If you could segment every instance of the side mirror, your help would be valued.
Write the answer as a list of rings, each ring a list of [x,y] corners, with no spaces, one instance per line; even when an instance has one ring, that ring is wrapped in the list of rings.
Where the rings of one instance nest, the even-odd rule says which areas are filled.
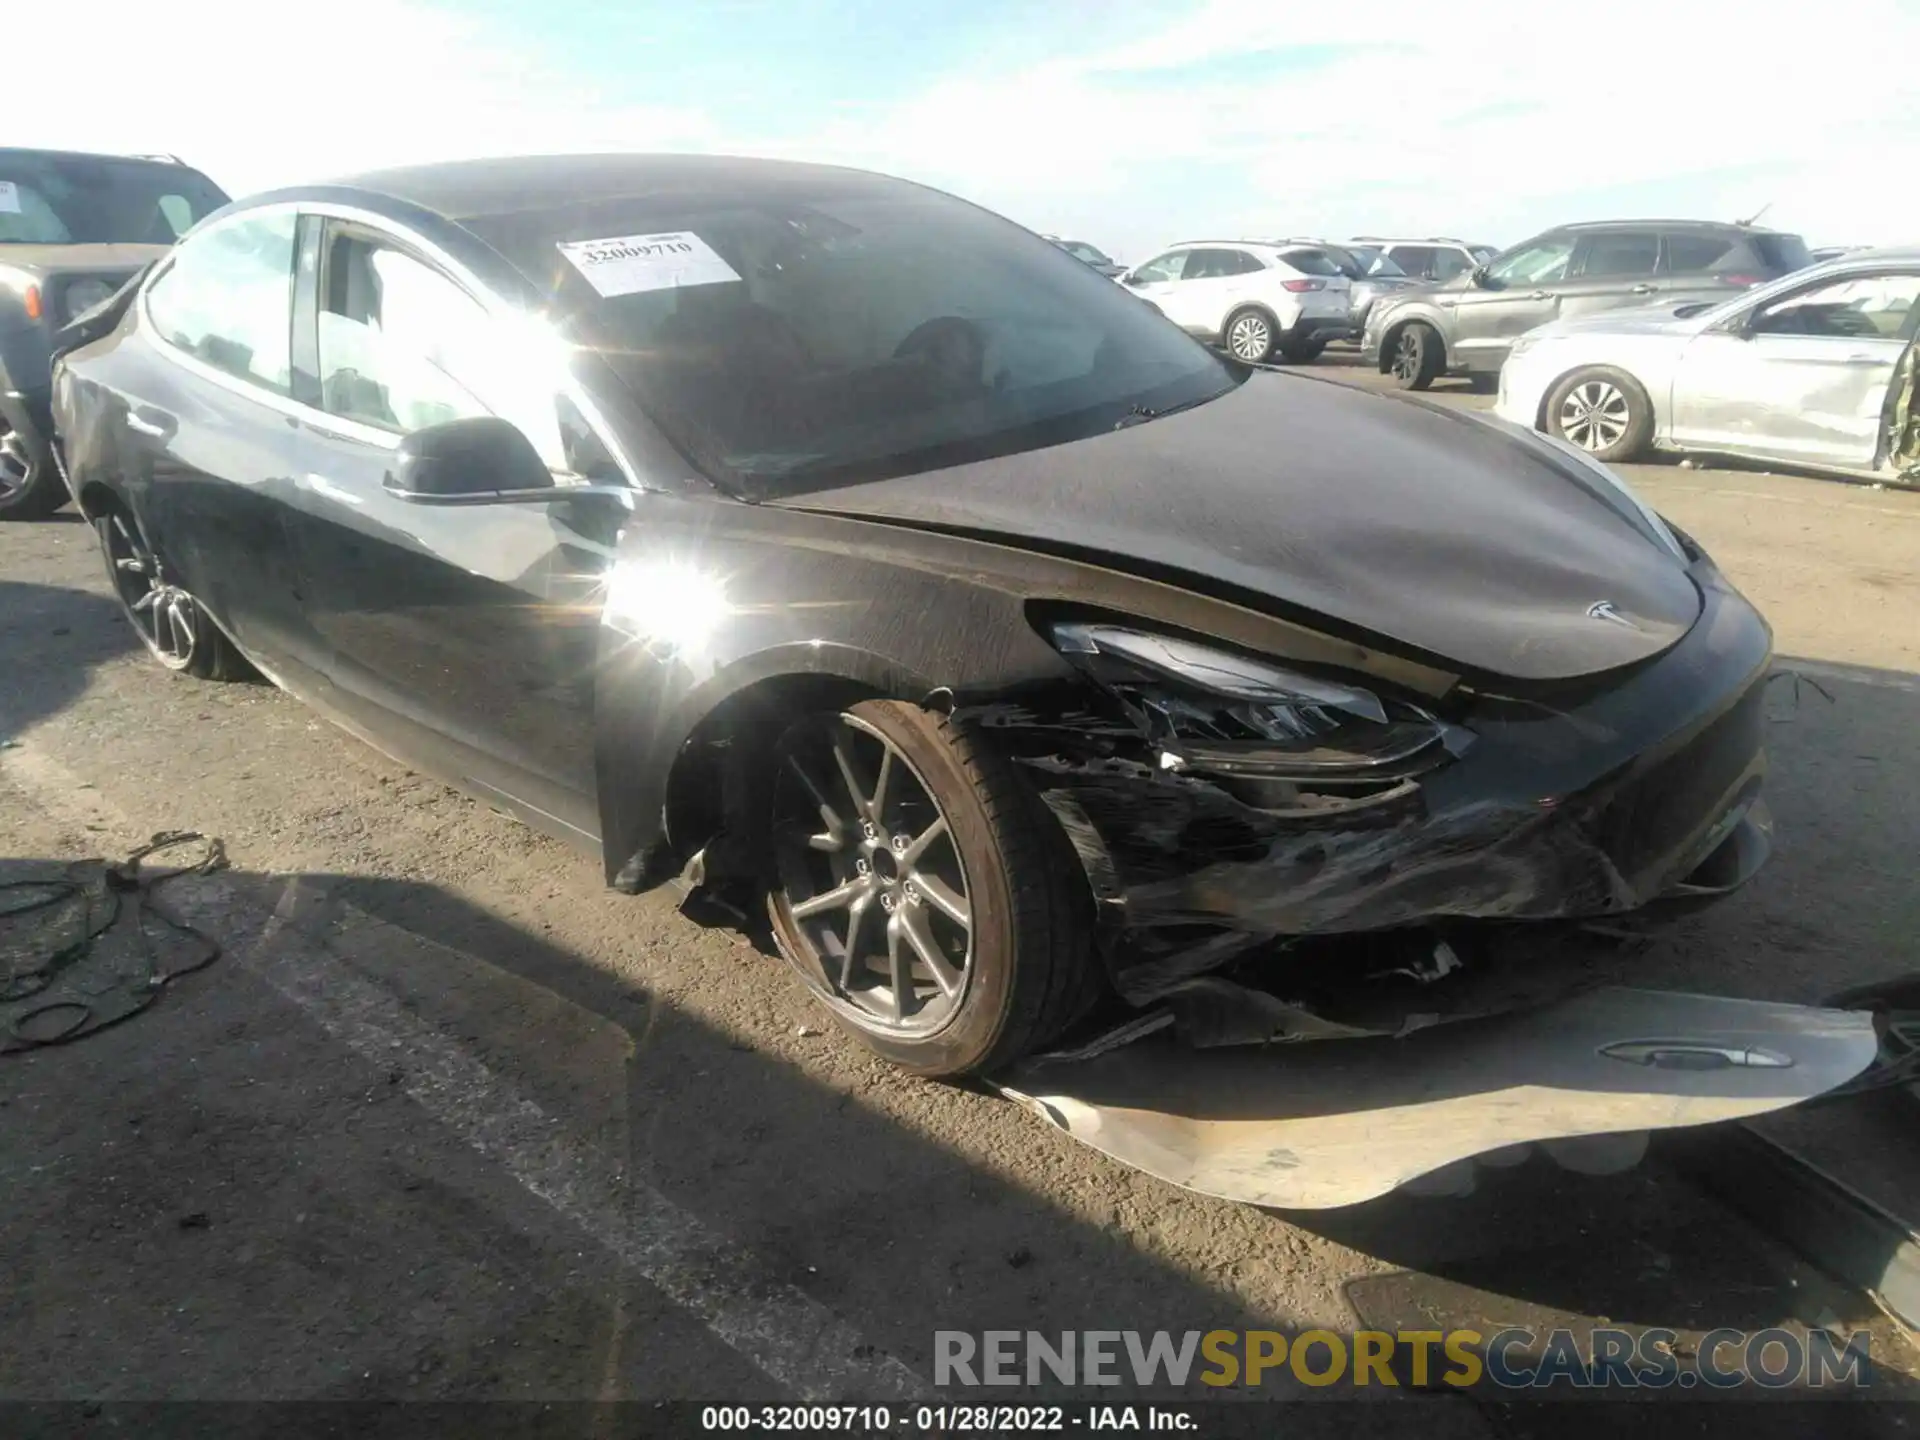
[[[455,504],[512,503],[555,488],[552,475],[525,434],[507,420],[489,416],[465,418],[416,430],[403,438],[383,485],[390,494],[413,503],[450,505]]]
[[[1494,288],[1485,263],[1474,267],[1469,273],[1469,282],[1472,287],[1481,289]]]

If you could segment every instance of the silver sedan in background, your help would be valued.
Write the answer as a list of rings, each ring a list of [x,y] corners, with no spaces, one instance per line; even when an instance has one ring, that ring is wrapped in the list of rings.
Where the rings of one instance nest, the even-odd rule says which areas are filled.
[[[1573,444],[1607,462],[1629,461],[1650,449],[1721,454],[1878,479],[1920,476],[1920,404],[1916,404],[1915,338],[1920,312],[1920,247],[1858,252],[1797,272],[1726,302],[1617,311],[1549,323],[1520,336],[1501,371],[1496,414]]]

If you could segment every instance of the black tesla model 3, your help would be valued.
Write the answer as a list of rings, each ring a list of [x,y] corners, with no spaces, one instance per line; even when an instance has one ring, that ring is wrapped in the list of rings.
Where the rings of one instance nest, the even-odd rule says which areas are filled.
[[[71,492],[98,532],[118,594],[162,664],[207,679],[260,672],[389,753],[601,855],[612,885],[761,886],[780,948],[822,1003],[877,1051],[928,1074],[989,1070],[1045,1043],[1096,1003],[1149,1006],[1231,960],[1239,977],[1280,941],[1471,920],[1569,922],[1709,898],[1743,884],[1767,853],[1759,709],[1771,632],[1704,554],[1583,454],[1482,418],[1225,360],[1049,242],[947,194],[853,170],[724,158],[603,156],[451,163],[266,194],[222,209],[66,340],[55,391]]]

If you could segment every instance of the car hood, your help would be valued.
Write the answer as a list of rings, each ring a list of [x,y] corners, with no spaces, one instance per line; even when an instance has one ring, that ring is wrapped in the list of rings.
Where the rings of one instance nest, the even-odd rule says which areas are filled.
[[[963,466],[778,498],[782,506],[965,533],[1172,579],[1191,589],[1380,638],[1473,671],[1537,682],[1573,678],[1645,660],[1681,639],[1700,613],[1700,595],[1680,560],[1651,536],[1603,480],[1546,444],[1437,405],[1308,378],[1261,372],[1210,404],[1085,440]],[[1588,614],[1603,601],[1613,608],[1610,620]]]
[[[82,244],[38,245],[0,244],[0,265],[29,272],[41,278],[70,273],[104,276],[129,274],[168,253],[171,247],[166,245],[125,244]]]

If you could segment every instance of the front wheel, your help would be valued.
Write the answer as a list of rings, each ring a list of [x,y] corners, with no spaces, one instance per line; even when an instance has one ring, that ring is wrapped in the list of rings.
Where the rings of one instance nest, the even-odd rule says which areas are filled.
[[[1398,388],[1416,391],[1426,390],[1440,373],[1444,362],[1444,347],[1438,332],[1428,325],[1417,321],[1405,325],[1393,339],[1390,352],[1390,372]]]
[[[1547,432],[1574,445],[1606,463],[1630,461],[1647,447],[1653,428],[1652,406],[1642,386],[1622,371],[1604,367],[1591,367],[1576,371],[1560,381],[1550,393],[1544,410]]]
[[[1051,813],[1007,758],[946,718],[897,701],[868,701],[841,713],[804,718],[780,739],[771,796],[774,879],[769,896],[770,920],[781,952],[835,1019],[871,1049],[907,1069],[939,1077],[981,1072],[1012,1062],[1065,1029],[1095,993],[1089,902],[1078,865]]]

